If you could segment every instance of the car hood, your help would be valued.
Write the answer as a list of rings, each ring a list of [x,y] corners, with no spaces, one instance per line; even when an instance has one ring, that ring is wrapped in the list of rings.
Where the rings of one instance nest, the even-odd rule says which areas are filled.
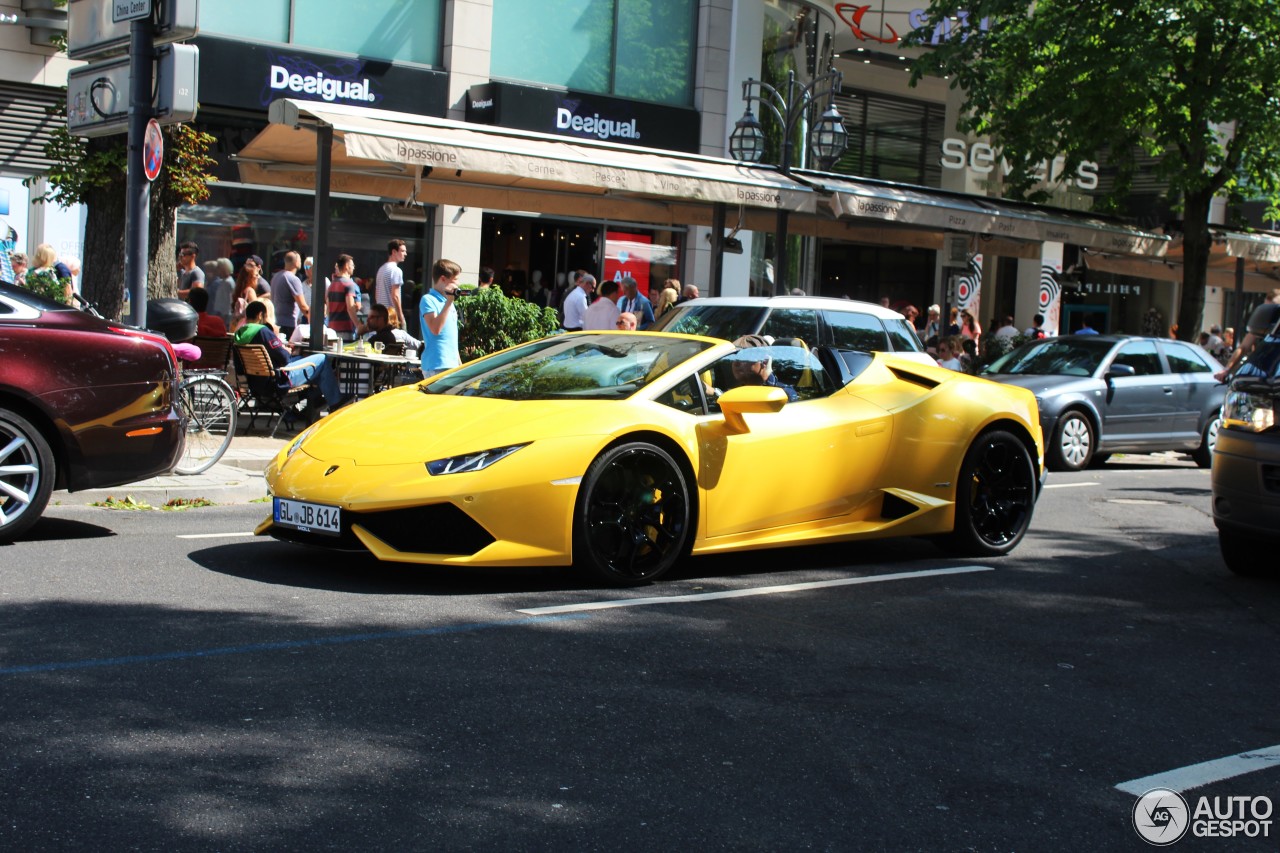
[[[626,401],[514,401],[468,396],[422,394],[414,385],[378,394],[330,415],[313,427],[300,449],[319,460],[348,459],[359,465],[398,465],[523,443],[550,436],[561,437],[602,434],[628,417],[620,410],[631,405]]]
[[[983,374],[983,377],[1001,383],[1025,388],[1033,392],[1037,398],[1051,397],[1064,394],[1088,392],[1102,386],[1102,381],[1092,377],[1053,375],[1041,375]]]

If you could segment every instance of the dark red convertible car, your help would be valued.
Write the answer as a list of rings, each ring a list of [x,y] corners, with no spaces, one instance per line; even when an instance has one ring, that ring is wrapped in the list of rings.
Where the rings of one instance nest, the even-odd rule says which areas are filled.
[[[181,452],[184,436],[181,419],[174,407],[174,387],[180,371],[175,353],[164,337],[108,321],[43,298],[23,289],[0,284],[0,541],[11,540],[37,521],[55,487],[74,491],[129,483],[172,470]]]

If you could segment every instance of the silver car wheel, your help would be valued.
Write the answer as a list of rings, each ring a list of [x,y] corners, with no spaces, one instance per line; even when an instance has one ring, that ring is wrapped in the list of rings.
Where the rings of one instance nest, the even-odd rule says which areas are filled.
[[[15,413],[0,410],[0,541],[7,541],[28,529],[40,516],[52,490],[54,471],[53,457],[46,441],[30,422]]]
[[[1064,467],[1070,470],[1079,470],[1085,467],[1092,455],[1092,427],[1084,416],[1074,411],[1065,415],[1058,432],[1058,444],[1059,456]]]

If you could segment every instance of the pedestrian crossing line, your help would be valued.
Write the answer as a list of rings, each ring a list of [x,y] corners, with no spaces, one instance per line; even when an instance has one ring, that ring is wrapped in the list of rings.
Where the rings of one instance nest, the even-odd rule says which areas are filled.
[[[1073,482],[1070,483],[1046,484],[1043,488],[1047,489],[1064,488],[1089,487],[1102,485],[1097,482]]]
[[[252,537],[255,534],[251,531],[248,532],[215,533],[195,534],[181,534],[175,536],[179,539],[204,539],[227,538]]]
[[[694,594],[650,597],[560,605],[522,609],[516,612],[527,615],[538,616],[641,606],[700,602],[713,600],[778,594],[834,587],[865,584],[959,574],[994,571],[994,567],[978,566],[957,567],[854,577],[762,587],[755,587]]]

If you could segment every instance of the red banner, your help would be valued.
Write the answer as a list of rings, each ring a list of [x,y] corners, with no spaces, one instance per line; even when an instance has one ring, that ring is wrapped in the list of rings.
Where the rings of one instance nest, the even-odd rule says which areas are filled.
[[[605,279],[620,281],[624,277],[629,276],[637,282],[639,292],[647,297],[650,290],[650,273],[653,236],[625,232],[607,231],[604,270]]]

